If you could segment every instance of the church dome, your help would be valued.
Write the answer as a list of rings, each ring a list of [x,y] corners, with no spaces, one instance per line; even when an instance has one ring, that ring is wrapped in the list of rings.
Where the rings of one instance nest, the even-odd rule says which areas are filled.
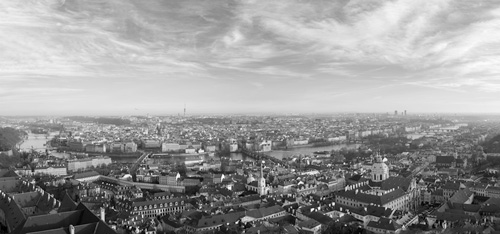
[[[377,156],[376,161],[372,166],[372,180],[376,182],[382,181],[388,178],[389,176],[389,168],[383,161],[380,156]]]

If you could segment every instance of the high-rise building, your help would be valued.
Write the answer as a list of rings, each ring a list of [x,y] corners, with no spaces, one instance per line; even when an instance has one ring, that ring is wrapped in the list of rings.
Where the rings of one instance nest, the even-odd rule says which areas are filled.
[[[405,109],[404,111],[404,115],[406,116],[407,115],[407,111]]]
[[[394,112],[394,115],[398,115],[398,111],[396,109]]]

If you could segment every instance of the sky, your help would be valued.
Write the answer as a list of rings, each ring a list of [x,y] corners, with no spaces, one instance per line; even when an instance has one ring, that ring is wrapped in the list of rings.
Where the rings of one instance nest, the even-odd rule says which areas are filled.
[[[0,115],[156,115],[182,113],[186,104],[187,114],[208,113],[281,113],[390,112],[406,110],[410,113],[424,112],[439,113],[500,112],[500,1],[493,0],[261,0],[8,0],[1,0],[0,8]]]

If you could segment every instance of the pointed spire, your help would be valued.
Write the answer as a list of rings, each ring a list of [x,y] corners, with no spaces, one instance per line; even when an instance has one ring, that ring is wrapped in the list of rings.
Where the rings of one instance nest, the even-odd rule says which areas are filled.
[[[261,178],[265,177],[264,176],[263,171],[263,166],[265,162],[266,161],[262,161],[261,166],[260,170],[261,168]]]

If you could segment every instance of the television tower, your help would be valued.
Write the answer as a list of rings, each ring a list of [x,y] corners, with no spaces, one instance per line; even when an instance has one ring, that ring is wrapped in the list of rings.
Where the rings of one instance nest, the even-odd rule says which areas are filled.
[[[186,115],[186,104],[184,104],[184,118]]]

